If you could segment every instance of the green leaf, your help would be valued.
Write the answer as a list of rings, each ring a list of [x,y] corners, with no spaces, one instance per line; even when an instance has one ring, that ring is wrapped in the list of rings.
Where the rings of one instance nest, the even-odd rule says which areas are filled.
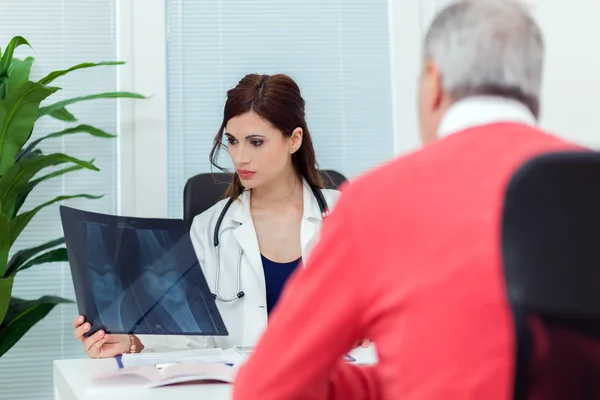
[[[0,100],[0,175],[4,174],[14,162],[16,155],[29,138],[34,126],[40,103],[50,95],[58,90],[59,88],[46,87],[34,82],[29,81],[10,94],[6,99]]]
[[[104,197],[102,196],[96,196],[85,194],[79,194],[77,195],[67,195],[59,196],[39,206],[38,206],[31,210],[20,214],[10,221],[10,244],[11,246],[31,220],[40,210],[48,206],[60,201],[72,199],[76,198],[97,199]]]
[[[49,314],[55,306],[62,303],[73,303],[73,301],[55,296],[44,296],[36,300],[25,300],[11,297],[8,311],[0,328],[0,357],[13,347],[34,325],[40,321]]]
[[[55,249],[45,253],[29,261],[24,264],[19,268],[13,271],[7,271],[7,275],[13,276],[17,273],[24,270],[36,265],[55,262],[64,262],[68,261],[68,257],[66,248],[62,247],[64,248]]]
[[[8,259],[10,248],[9,242],[6,238],[10,237],[10,218],[6,214],[0,213],[0,277],[4,277],[7,267]]]
[[[61,153],[55,153],[48,155],[41,155],[29,158],[14,164],[8,169],[4,175],[0,176],[0,202],[2,205],[2,211],[8,215],[13,215],[16,200],[19,194],[27,187],[29,180],[35,176],[38,172],[47,167],[58,165],[66,163],[70,163],[92,170],[99,171],[99,169],[92,164]]]
[[[70,167],[69,167],[55,171],[49,174],[45,175],[30,182],[29,185],[35,186],[40,183],[47,180],[55,177],[60,176],[73,171],[80,170],[86,168],[86,166],[82,165],[75,165]],[[88,162],[92,166],[95,160],[95,159],[93,159]]]
[[[37,81],[42,84],[46,85],[50,83],[56,79],[69,73],[73,71],[86,68],[90,68],[100,66],[104,66],[121,65],[125,62],[101,62],[99,63],[84,63],[76,65],[68,69],[64,70],[60,70],[52,72],[45,77]]]
[[[18,158],[20,159],[16,159],[15,162],[24,161],[27,159],[32,158],[36,156],[39,156],[43,154],[41,150],[39,149],[34,149],[34,150],[27,153],[28,154],[23,154]]]
[[[6,76],[8,72],[10,66],[14,55],[14,50],[18,47],[22,45],[26,45],[31,47],[27,40],[20,36],[16,36],[12,38],[0,60],[0,75]]]
[[[30,182],[25,189],[19,193],[15,202],[14,209],[12,215],[9,216],[13,219],[14,217],[24,203],[28,196],[35,186]],[[42,150],[36,149],[23,155],[20,160],[15,161],[23,161],[36,156],[42,155]],[[0,202],[0,211],[2,208]]]
[[[34,187],[35,186],[33,186],[29,184],[23,191],[19,193],[15,201],[14,208],[12,213],[11,218],[14,218],[16,216]]]
[[[8,93],[8,77],[6,76],[0,76],[0,99],[4,99],[7,97]]]
[[[81,133],[88,133],[94,136],[102,138],[113,138],[117,136],[106,132],[102,130],[86,124],[82,124],[75,127],[68,128],[61,131],[49,134],[30,143],[26,148],[21,150],[15,159],[18,161],[22,155],[28,152],[33,150],[39,143],[46,139],[59,137],[70,134]]]
[[[13,214],[12,213],[11,218],[14,218],[26,200],[31,191],[40,183],[49,179],[71,172],[78,170],[84,169],[84,167],[77,165],[59,170],[43,176],[28,183],[27,187],[19,194],[15,202]],[[94,160],[91,160],[90,163],[94,163]]]
[[[67,122],[76,122],[77,120],[78,119],[65,108],[61,108],[50,113],[48,115],[58,120],[64,121]]]
[[[26,83],[29,79],[31,69],[34,61],[34,57],[28,57],[24,60],[14,59],[9,69],[8,74],[8,91],[13,90]]]
[[[33,181],[28,183],[26,187],[20,192],[15,201],[14,209],[10,217],[14,218],[21,208],[21,207],[31,192],[35,187]],[[22,155],[15,160],[15,162],[24,161],[34,157],[42,155],[42,150],[36,149]],[[2,205],[0,202],[0,210],[2,210]]]
[[[127,92],[105,92],[107,93],[102,93],[78,97],[64,100],[45,107],[40,108],[38,114],[38,118],[70,105],[84,101],[99,99],[120,98],[146,99],[144,98],[146,97],[135,93]]]
[[[104,138],[113,138],[117,136],[90,125],[82,124],[75,127],[70,128],[57,132],[48,135],[42,138],[37,140],[37,142],[50,138],[60,137],[68,134],[81,133],[88,133],[94,136]]]
[[[6,271],[6,275],[9,276],[15,274],[11,271],[16,271],[22,265],[31,258],[37,254],[41,252],[52,248],[65,243],[64,237],[55,239],[38,246],[26,249],[21,250],[13,255],[9,262]]]
[[[28,80],[34,59],[29,57],[24,60],[13,58],[10,66],[7,75],[0,75],[0,99],[5,99],[8,95],[10,90],[15,90],[26,83]]]
[[[1,324],[7,312],[13,287],[14,277],[0,277],[0,324]]]

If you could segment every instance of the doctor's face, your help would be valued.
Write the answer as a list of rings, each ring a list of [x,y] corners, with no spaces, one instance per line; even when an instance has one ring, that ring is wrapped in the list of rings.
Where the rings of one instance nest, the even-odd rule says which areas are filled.
[[[253,112],[248,112],[232,118],[225,125],[225,138],[228,144],[228,151],[241,182],[246,189],[252,189],[271,182],[284,173],[287,168],[293,168],[291,159],[291,155],[296,147],[298,140],[302,140],[295,134],[287,138],[268,121],[262,118]]]

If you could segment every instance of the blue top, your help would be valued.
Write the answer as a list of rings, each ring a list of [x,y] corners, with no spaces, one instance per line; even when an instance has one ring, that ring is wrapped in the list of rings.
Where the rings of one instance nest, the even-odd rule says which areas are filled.
[[[273,262],[265,257],[261,253],[261,256],[265,278],[266,287],[267,311],[269,315],[271,311],[275,306],[278,300],[282,290],[287,280],[300,262],[301,258],[290,262],[284,263]]]

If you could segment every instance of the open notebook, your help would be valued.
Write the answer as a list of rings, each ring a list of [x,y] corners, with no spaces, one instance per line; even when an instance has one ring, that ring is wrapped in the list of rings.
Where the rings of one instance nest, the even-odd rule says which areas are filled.
[[[233,383],[237,369],[236,367],[220,363],[192,362],[181,362],[157,367],[155,366],[137,366],[120,369],[100,374],[93,376],[90,382],[91,387],[142,385],[146,387],[151,388],[183,383],[208,383],[212,382]]]

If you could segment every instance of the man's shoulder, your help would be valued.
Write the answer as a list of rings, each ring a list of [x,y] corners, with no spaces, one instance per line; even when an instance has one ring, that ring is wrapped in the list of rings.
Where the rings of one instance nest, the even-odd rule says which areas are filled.
[[[393,198],[392,194],[399,192],[408,197],[412,188],[433,187],[444,183],[435,181],[437,176],[446,176],[453,171],[459,172],[472,168],[485,162],[485,167],[493,169],[497,166],[502,169],[504,165],[508,168],[542,152],[568,150],[584,150],[584,147],[573,143],[557,135],[536,127],[522,124],[500,123],[466,129],[436,141],[406,154],[398,156],[354,178],[346,191],[351,191],[353,202],[368,202],[372,205],[378,201],[386,202]]]
[[[495,144],[502,144],[504,148],[510,148],[513,144],[539,146],[545,146],[571,148],[583,147],[575,143],[570,141],[563,136],[541,127],[522,123],[504,122],[498,122],[485,125],[472,127],[451,135],[439,142],[443,145],[454,142],[459,144],[463,143],[478,142],[482,143],[489,142]]]
[[[554,133],[529,124],[508,122],[498,122],[472,127],[452,134],[442,138],[422,149],[418,154],[422,161],[448,161],[446,166],[452,167],[452,163],[460,164],[462,160],[466,161],[470,160],[481,163],[483,158],[486,164],[495,164],[504,165],[505,161],[512,162],[521,160],[543,152],[553,151],[585,149],[584,147],[574,143]]]

